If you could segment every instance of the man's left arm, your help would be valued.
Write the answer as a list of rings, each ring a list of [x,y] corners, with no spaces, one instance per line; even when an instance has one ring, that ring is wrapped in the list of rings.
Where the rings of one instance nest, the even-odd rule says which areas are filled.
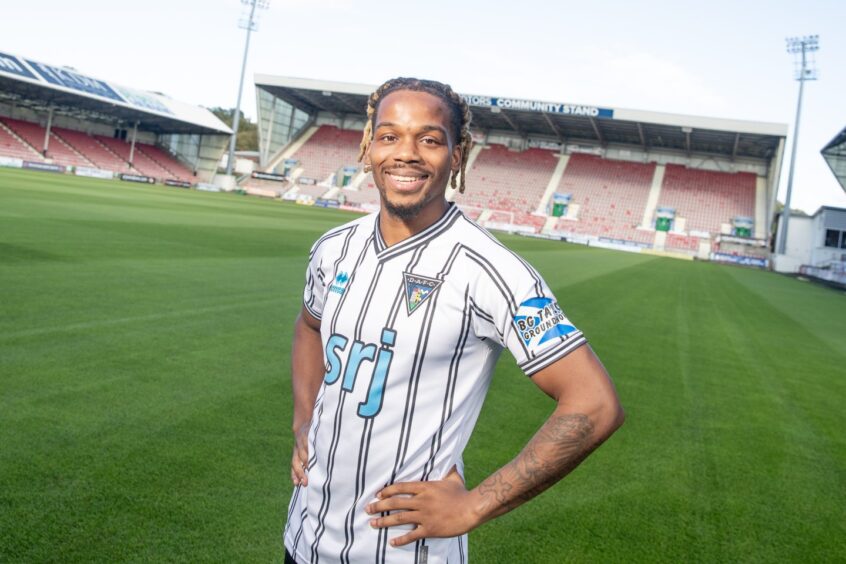
[[[380,528],[412,523],[418,525],[415,529],[391,541],[393,546],[401,546],[425,537],[450,537],[462,534],[517,507],[553,485],[569,473],[623,423],[624,414],[613,385],[604,367],[588,345],[583,345],[563,358],[531,376],[537,386],[557,402],[555,410],[516,457],[469,492],[455,469],[441,481],[399,483],[388,486],[379,493],[380,500],[368,505],[367,510],[370,514],[393,511],[390,515],[371,519],[371,525]]]

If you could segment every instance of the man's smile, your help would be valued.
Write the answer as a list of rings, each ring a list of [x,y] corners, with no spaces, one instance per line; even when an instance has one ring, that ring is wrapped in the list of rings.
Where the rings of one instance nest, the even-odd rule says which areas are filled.
[[[394,190],[404,192],[412,192],[417,190],[423,186],[429,177],[428,174],[405,170],[399,170],[395,171],[386,171],[385,176]]]

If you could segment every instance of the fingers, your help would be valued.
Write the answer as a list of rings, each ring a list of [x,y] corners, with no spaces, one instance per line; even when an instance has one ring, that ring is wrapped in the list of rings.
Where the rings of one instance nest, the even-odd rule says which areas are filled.
[[[414,497],[393,497],[369,503],[365,508],[365,511],[369,514],[374,514],[391,511],[408,511],[418,509],[418,504]]]
[[[308,463],[308,457],[309,459],[308,450],[308,446],[306,442],[301,446],[297,447],[295,456],[298,457],[301,466],[305,467]]]
[[[390,540],[390,545],[396,547],[406,545],[421,539],[425,536],[422,531],[422,527],[418,527],[413,530],[399,537]]]
[[[417,525],[414,529],[405,534],[390,541],[391,546],[402,546],[423,538],[425,536],[423,527],[418,522],[419,517],[418,512],[412,511],[400,511],[384,517],[371,519],[370,524],[372,528],[385,528],[400,525],[404,525],[413,524]]]
[[[299,485],[304,486],[308,486],[308,478],[306,472],[306,464],[300,457],[299,453],[296,450],[292,458],[291,467],[291,474],[292,482],[295,486]]]
[[[376,494],[378,498],[383,499],[402,494],[406,494],[415,495],[421,493],[427,485],[427,482],[399,482],[388,486]]]
[[[291,478],[294,485],[308,486],[308,479],[306,471],[309,457],[308,448],[308,434],[311,423],[304,423],[295,433],[295,442],[291,465]]]
[[[398,511],[386,516],[370,519],[370,525],[374,528],[382,528],[391,527],[399,525],[412,524],[419,524],[417,512],[413,511]]]

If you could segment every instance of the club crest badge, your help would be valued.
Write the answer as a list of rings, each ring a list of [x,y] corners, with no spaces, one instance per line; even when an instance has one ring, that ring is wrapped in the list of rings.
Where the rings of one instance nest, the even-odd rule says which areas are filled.
[[[409,316],[434,293],[437,288],[442,284],[441,280],[434,279],[414,274],[403,272],[404,280],[407,310]]]
[[[551,340],[568,335],[576,330],[569,322],[556,301],[547,297],[536,297],[523,301],[520,305],[513,319],[516,327],[523,342],[529,349],[533,350]]]

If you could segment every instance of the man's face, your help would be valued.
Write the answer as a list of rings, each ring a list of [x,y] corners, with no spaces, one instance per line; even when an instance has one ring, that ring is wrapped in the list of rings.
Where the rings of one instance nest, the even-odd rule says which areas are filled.
[[[388,94],[381,102],[374,120],[374,134],[364,163],[372,165],[374,181],[380,193],[383,207],[390,214],[400,219],[408,219],[418,216],[422,210],[439,210],[452,171],[458,170],[461,158],[461,149],[453,143],[455,132],[451,132],[449,107],[438,97],[425,92],[400,90]]]

